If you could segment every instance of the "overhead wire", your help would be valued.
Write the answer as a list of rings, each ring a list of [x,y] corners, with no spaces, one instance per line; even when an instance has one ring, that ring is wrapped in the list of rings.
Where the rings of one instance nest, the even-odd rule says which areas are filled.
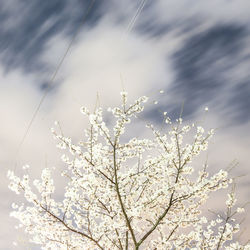
[[[148,0],[142,0],[135,14],[129,23],[125,32],[125,34],[128,34],[133,28],[136,22],[144,7],[147,1]]]
[[[88,16],[90,12],[93,7],[96,0],[91,0],[91,1],[87,9],[79,26],[75,32],[75,33],[69,43],[66,50],[63,55],[56,67],[56,68],[51,77],[47,88],[41,98],[33,114],[29,123],[21,140],[17,150],[17,157],[19,153],[27,136],[36,117],[46,97],[51,89],[53,83],[66,57],[69,53],[70,49],[72,46],[77,36],[81,26],[85,23],[86,19]]]

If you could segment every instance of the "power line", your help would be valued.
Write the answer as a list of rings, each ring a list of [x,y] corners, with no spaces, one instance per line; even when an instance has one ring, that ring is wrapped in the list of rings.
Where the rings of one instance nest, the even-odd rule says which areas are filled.
[[[86,19],[92,8],[94,6],[95,0],[92,0],[88,7],[87,11],[86,12],[83,17],[82,21],[71,40],[66,50],[58,64],[56,68],[49,81],[49,86],[48,86],[40,100],[27,127],[20,143],[17,150],[17,156],[26,138],[35,119],[47,95],[51,89],[53,83],[59,70],[63,63],[70,50],[77,35],[79,31],[81,26],[85,23]]]
[[[127,29],[126,30],[125,35],[126,33],[128,34],[133,28],[135,24],[135,23],[137,20],[145,5],[147,0],[142,0],[135,14],[128,25]]]

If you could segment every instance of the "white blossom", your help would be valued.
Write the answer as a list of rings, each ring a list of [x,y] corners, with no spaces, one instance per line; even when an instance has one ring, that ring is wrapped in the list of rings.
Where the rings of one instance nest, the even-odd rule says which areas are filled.
[[[241,213],[245,212],[245,209],[241,207],[238,207],[236,211],[238,212],[236,213]]]
[[[236,199],[234,192],[229,192],[226,204],[226,211],[223,216],[219,215],[211,220],[203,215],[201,207],[205,204],[211,193],[229,186],[232,182],[226,170],[219,170],[210,176],[207,170],[207,165],[202,169],[195,168],[192,163],[201,152],[207,150],[209,141],[214,134],[214,130],[206,131],[200,126],[193,124],[184,126],[182,118],[177,119],[177,124],[172,124],[171,120],[164,111],[164,118],[167,124],[164,133],[152,125],[146,125],[152,133],[151,138],[142,138],[125,136],[128,124],[133,122],[144,109],[143,104],[149,99],[143,95],[131,104],[127,104],[127,92],[123,91],[121,95],[122,103],[120,107],[108,108],[109,113],[115,121],[114,127],[108,127],[105,122],[102,108],[97,108],[92,114],[87,108],[81,108],[81,113],[87,116],[90,126],[85,132],[85,137],[77,143],[53,129],[52,134],[58,141],[58,147],[62,149],[68,149],[69,153],[63,153],[61,157],[65,167],[61,175],[68,180],[62,198],[55,197],[55,188],[51,169],[45,168],[41,174],[41,178],[31,181],[28,174],[19,177],[9,170],[7,174],[10,189],[18,194],[22,193],[28,203],[13,202],[11,216],[19,220],[18,228],[23,228],[30,237],[30,241],[41,246],[41,249],[142,249],[236,249],[250,249],[250,245],[242,245],[234,239],[234,234],[240,230],[240,226],[233,218],[234,214],[245,212],[243,207],[235,208]]]

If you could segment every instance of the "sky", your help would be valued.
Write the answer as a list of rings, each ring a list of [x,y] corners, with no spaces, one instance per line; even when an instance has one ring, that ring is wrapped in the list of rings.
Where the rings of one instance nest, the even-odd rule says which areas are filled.
[[[0,0],[0,138],[0,165],[2,170],[0,176],[0,210],[1,216],[0,239],[0,249],[14,249],[12,242],[16,241],[19,245],[17,249],[39,249],[28,243],[26,235],[20,230],[15,230],[16,220],[9,217],[11,203],[23,200],[8,189],[6,174],[9,168],[22,175],[22,165],[30,164],[30,175],[38,178],[42,169],[46,166],[54,166],[59,174],[63,166],[59,159],[61,154],[56,148],[50,130],[55,120],[59,121],[65,134],[76,139],[80,137],[86,124],[79,111],[81,105],[93,109],[98,95],[100,104],[105,107],[119,104],[119,93],[124,88],[132,99],[145,94],[149,96],[152,103],[156,99],[160,102],[145,111],[144,119],[156,124],[162,123],[161,111],[167,111],[174,119],[178,116],[182,105],[184,107],[183,119],[189,122],[199,121],[206,128],[217,128],[215,136],[210,145],[208,156],[211,172],[227,167],[235,160],[239,164],[232,174],[243,177],[237,179],[237,190],[239,205],[250,199],[249,168],[250,130],[250,17],[249,12],[250,4],[249,0],[212,0],[208,1],[178,0],[173,1],[167,0],[146,1],[132,0],[95,0],[86,18],[86,12],[91,4],[91,0],[39,0]],[[23,137],[42,97],[44,100],[23,142]],[[245,216],[246,232],[240,237],[243,242],[250,233],[246,226],[250,224],[249,207]],[[51,80],[70,43],[71,46],[53,81]],[[220,194],[210,205],[220,206],[216,202],[223,200],[224,194]],[[209,107],[209,112],[204,115],[204,107]],[[164,90],[164,94],[159,94],[159,90]]]

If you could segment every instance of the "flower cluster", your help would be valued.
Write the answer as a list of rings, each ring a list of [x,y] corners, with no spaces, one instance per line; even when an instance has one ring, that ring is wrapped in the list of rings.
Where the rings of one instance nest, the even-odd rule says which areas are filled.
[[[50,170],[46,168],[42,171],[41,180],[35,180],[31,186],[28,174],[19,179],[12,171],[7,172],[10,183],[9,188],[18,194],[22,191],[29,205],[12,203],[13,211],[11,215],[19,220],[21,225],[30,236],[30,241],[41,245],[43,249],[173,249],[250,249],[250,245],[242,245],[234,240],[233,235],[240,230],[233,217],[235,214],[245,212],[243,207],[234,208],[236,199],[233,192],[229,193],[226,204],[227,210],[224,216],[218,214],[217,218],[210,221],[202,215],[201,208],[212,192],[229,187],[232,181],[225,170],[221,170],[210,177],[206,165],[198,172],[192,165],[193,160],[203,151],[207,150],[209,140],[214,133],[213,129],[206,133],[202,127],[193,125],[183,125],[180,117],[175,124],[164,114],[167,125],[167,132],[163,133],[151,125],[146,125],[152,131],[152,138],[142,139],[136,137],[123,139],[127,124],[138,118],[138,114],[143,111],[147,97],[141,97],[131,105],[127,105],[127,92],[121,92],[122,102],[121,107],[109,108],[108,110],[116,121],[113,128],[109,128],[104,121],[102,108],[97,108],[92,114],[87,108],[82,108],[81,112],[88,117],[90,126],[85,131],[85,138],[75,145],[70,139],[52,129],[53,136],[59,141],[58,148],[69,150],[70,154],[62,154],[62,160],[66,166],[62,174],[68,180],[62,200],[58,201],[53,198],[55,189]],[[190,133],[194,134],[190,143],[184,143],[186,135]],[[33,191],[32,185],[37,189]]]

